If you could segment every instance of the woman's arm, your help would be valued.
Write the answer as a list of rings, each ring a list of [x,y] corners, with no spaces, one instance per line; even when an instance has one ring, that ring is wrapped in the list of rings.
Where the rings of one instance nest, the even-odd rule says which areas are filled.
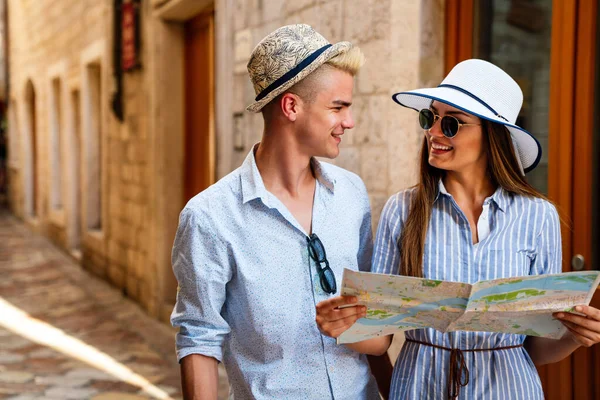
[[[590,306],[578,306],[574,309],[585,316],[581,316],[573,313],[563,312],[554,314],[554,317],[561,321],[569,331],[559,340],[555,340],[537,337],[528,337],[525,342],[525,347],[535,365],[542,365],[557,362],[567,357],[577,349],[582,346],[589,347],[600,342],[600,310]]]

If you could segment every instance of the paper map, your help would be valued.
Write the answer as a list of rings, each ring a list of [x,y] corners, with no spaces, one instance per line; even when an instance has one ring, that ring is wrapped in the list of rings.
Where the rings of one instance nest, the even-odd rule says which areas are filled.
[[[441,332],[460,331],[481,331],[520,334],[558,339],[564,334],[566,328],[551,316],[554,311],[572,311],[575,305],[588,305],[600,281],[600,271],[588,271],[506,278],[479,282],[472,284],[355,271],[344,269],[341,294],[356,296],[359,304],[367,306],[367,316],[360,319],[338,338],[338,343],[351,343],[400,331],[423,328],[433,328]]]

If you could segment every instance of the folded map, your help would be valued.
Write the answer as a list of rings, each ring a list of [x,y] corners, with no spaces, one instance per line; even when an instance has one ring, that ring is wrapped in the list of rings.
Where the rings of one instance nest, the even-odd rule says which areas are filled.
[[[341,295],[357,296],[358,304],[367,306],[367,316],[360,319],[337,339],[338,343],[351,343],[400,331],[424,328],[433,328],[441,332],[460,331],[483,331],[538,336],[559,339],[564,334],[566,329],[561,322],[552,317],[552,313],[560,311],[572,312],[576,305],[588,305],[600,281],[600,271],[587,271],[505,278],[478,282],[474,284],[354,271],[345,269],[342,281]]]

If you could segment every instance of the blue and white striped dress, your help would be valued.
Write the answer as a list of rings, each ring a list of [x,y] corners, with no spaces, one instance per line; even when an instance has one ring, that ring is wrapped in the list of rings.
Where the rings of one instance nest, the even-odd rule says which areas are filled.
[[[559,218],[554,206],[545,200],[510,194],[501,188],[484,201],[484,209],[478,227],[485,218],[489,224],[489,235],[473,245],[468,221],[452,197],[440,184],[441,189],[434,203],[425,245],[423,272],[425,278],[473,283],[490,279],[561,272],[561,242]],[[463,353],[470,375],[469,383],[460,389],[459,399],[544,399],[538,372],[525,349],[520,347],[507,350]],[[403,347],[394,368],[390,399],[447,399],[447,383],[450,351],[408,342]],[[400,255],[397,244],[409,211],[410,201],[415,189],[408,189],[391,197],[385,205],[378,228],[373,259],[372,272],[398,275]],[[444,334],[432,329],[420,329],[405,332],[407,338],[449,348],[468,349],[501,347],[522,344],[527,336],[510,334],[477,332],[452,332]]]

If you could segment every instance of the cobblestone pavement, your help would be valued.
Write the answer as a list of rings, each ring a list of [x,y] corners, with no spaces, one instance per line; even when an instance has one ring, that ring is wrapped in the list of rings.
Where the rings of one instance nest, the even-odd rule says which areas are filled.
[[[16,218],[0,209],[0,399],[21,400],[66,400],[89,399],[98,400],[181,399],[179,368],[174,355],[174,329],[151,318],[133,302],[123,297],[119,291],[83,270],[73,259],[54,246],[45,238],[32,232]],[[227,398],[227,381],[222,377],[219,398]]]

